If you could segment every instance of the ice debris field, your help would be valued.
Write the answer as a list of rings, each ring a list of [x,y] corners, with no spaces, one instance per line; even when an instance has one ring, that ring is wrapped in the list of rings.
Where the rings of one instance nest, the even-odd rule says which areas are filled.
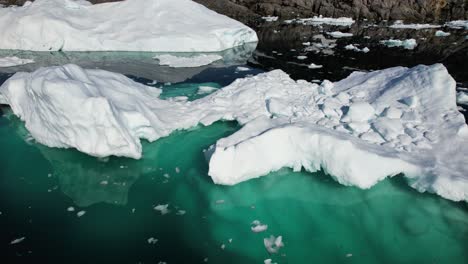
[[[92,5],[88,1],[56,0],[37,0],[20,6],[0,8],[0,31],[3,35],[0,39],[0,49],[28,50],[39,51],[141,51],[164,52],[222,51],[246,43],[257,41],[257,35],[253,30],[237,21],[208,9],[201,5],[189,0],[129,0]]]
[[[420,191],[429,191],[455,201],[468,201],[468,167],[467,158],[468,129],[463,116],[456,108],[456,84],[443,65],[419,66],[412,68],[397,67],[368,73],[355,72],[345,79],[335,83],[325,81],[319,85],[301,80],[295,81],[280,69],[250,77],[238,79],[231,84],[204,97],[193,101],[171,98],[164,100],[160,98],[161,90],[137,83],[123,75],[102,70],[89,70],[70,64],[62,66],[43,68],[31,73],[20,72],[15,74],[0,87],[0,103],[10,105],[14,113],[24,121],[27,129],[38,142],[51,147],[72,148],[96,157],[104,157],[112,155],[139,159],[142,155],[141,139],[154,141],[176,130],[187,129],[201,124],[207,126],[219,120],[236,120],[243,128],[230,136],[220,139],[205,153],[209,162],[209,174],[215,183],[231,185],[267,174],[285,167],[313,172],[322,169],[341,184],[369,188],[385,178],[402,173],[407,177],[410,185]]]

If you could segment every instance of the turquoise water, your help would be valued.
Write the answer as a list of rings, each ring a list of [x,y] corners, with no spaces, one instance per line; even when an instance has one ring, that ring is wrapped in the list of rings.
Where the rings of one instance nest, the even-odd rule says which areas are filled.
[[[402,176],[386,180],[369,190],[341,186],[323,173],[294,172],[284,169],[264,177],[232,186],[215,185],[207,174],[208,168],[203,151],[219,139],[235,132],[240,127],[234,122],[219,122],[207,127],[197,127],[187,131],[179,131],[154,143],[143,142],[143,159],[139,160],[112,157],[107,159],[89,157],[74,150],[54,149],[37,144],[30,138],[21,121],[4,108],[4,115],[0,119],[0,244],[4,258],[12,258],[11,262],[42,263],[199,263],[260,263],[269,258],[278,263],[468,263],[468,208],[466,203],[455,203],[430,194],[422,194],[408,187]],[[228,77],[224,81],[209,82],[203,78],[192,78],[189,82],[162,85],[166,97],[185,95],[192,99],[200,96],[195,94],[199,85],[219,87],[229,82]],[[263,244],[263,239],[271,235],[283,237],[284,247],[276,254],[269,254]],[[268,229],[260,233],[251,232],[251,222],[257,220],[268,225]],[[169,213],[163,215],[153,208],[160,204],[168,204]],[[26,237],[21,243],[10,245],[12,239]],[[85,214],[79,218],[76,212],[84,210]],[[157,239],[156,244],[148,243],[149,238]],[[68,207],[73,207],[76,211],[68,212]]]

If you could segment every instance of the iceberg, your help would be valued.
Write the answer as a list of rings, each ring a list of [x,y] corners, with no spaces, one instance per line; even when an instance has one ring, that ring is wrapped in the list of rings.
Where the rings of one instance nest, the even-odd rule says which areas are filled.
[[[24,122],[27,129],[38,142],[51,147],[74,148],[93,156],[102,157],[113,155],[139,159],[142,154],[140,139],[152,141],[167,136],[175,130],[188,129],[199,124],[207,126],[219,120],[235,120],[242,126],[240,130],[225,138],[220,139],[205,153],[209,161],[209,175],[216,184],[231,185],[262,176],[285,167],[298,171],[304,169],[311,172],[323,170],[343,185],[369,188],[387,177],[403,174],[412,187],[420,191],[428,191],[455,201],[468,201],[468,150],[464,147],[468,142],[468,127],[456,104],[456,83],[441,63],[430,66],[420,65],[412,68],[398,67],[366,73],[355,72],[345,79],[335,83],[326,80],[319,85],[302,80],[294,81],[284,71],[276,70],[251,77],[238,79],[231,84],[204,97],[193,101],[160,98],[160,89],[139,84],[120,74],[99,70],[87,70],[71,64],[62,66],[42,68],[32,73],[17,73],[0,86],[2,98]]]
[[[3,35],[0,39],[0,49],[28,50],[39,51],[141,51],[164,52],[203,52],[220,51],[251,42],[257,42],[257,35],[253,30],[239,22],[210,10],[190,0],[129,0],[93,5],[85,0],[37,0],[20,7],[10,7],[0,8],[0,31]]]

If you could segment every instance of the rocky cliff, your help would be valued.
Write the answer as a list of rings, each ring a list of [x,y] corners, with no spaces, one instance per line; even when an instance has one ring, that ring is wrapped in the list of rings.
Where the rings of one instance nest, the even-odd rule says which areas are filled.
[[[468,0],[194,0],[218,12],[242,21],[247,22],[262,16],[280,16],[285,18],[298,17],[309,17],[315,15],[320,15],[334,17],[346,16],[358,19],[366,19],[378,21],[385,20],[399,20],[425,22],[436,22],[461,19],[468,19]],[[0,4],[7,5],[15,4],[19,5],[23,4],[26,0],[0,0]],[[90,0],[94,3],[108,2],[117,0]]]

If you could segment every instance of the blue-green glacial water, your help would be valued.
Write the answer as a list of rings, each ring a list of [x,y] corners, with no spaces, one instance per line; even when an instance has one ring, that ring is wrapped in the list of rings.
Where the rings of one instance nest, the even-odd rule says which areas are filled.
[[[100,159],[84,155],[75,150],[49,148],[35,142],[28,134],[22,122],[12,114],[8,107],[3,107],[0,119],[0,239],[1,263],[263,263],[266,258],[279,263],[468,263],[468,208],[466,203],[455,203],[432,194],[420,193],[410,188],[402,177],[387,179],[368,190],[342,186],[323,173],[293,172],[287,168],[234,186],[215,185],[207,174],[208,166],[203,151],[219,139],[237,131],[240,127],[234,122],[218,122],[208,127],[196,127],[188,131],[178,131],[153,143],[143,142],[143,158],[139,160],[112,157]],[[219,88],[246,74],[257,74],[261,70],[237,71],[235,65],[224,68],[210,68],[185,76],[183,81],[152,82],[152,86],[163,88],[163,97],[187,96],[192,100],[204,95],[196,94],[200,85]],[[284,245],[275,255],[266,250],[263,239],[271,236],[282,236]],[[251,229],[254,219],[269,226],[265,232],[254,233]],[[151,83],[152,79],[128,74],[141,83]],[[165,214],[153,208],[159,205],[168,205]]]

